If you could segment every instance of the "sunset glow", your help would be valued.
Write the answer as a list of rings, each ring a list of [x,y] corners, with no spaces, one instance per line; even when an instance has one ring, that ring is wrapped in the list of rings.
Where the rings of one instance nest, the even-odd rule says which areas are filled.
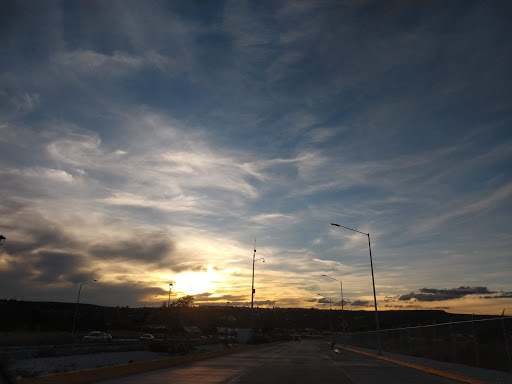
[[[3,6],[0,23],[5,36],[0,73],[0,234],[7,239],[0,247],[0,299],[75,302],[81,283],[97,278],[81,292],[83,303],[129,307],[166,303],[172,282],[171,301],[193,294],[195,305],[250,305],[253,275],[256,307],[325,308],[317,292],[331,299],[337,309],[341,303],[340,283],[321,276],[342,280],[346,310],[375,310],[370,262],[370,243],[378,309],[442,309],[453,312],[510,314],[512,295],[512,177],[512,89],[510,85],[512,19],[501,3],[395,2],[382,6],[359,2],[316,1],[258,2],[101,2],[8,2]]]

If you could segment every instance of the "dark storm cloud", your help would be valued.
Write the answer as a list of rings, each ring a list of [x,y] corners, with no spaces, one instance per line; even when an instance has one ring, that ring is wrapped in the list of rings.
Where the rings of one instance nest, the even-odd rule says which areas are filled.
[[[114,260],[127,260],[153,264],[159,264],[171,254],[174,249],[174,245],[170,238],[163,234],[142,234],[134,233],[133,240],[127,240],[116,242],[112,242],[95,245],[89,249],[92,256],[99,259]]]
[[[148,230],[139,232],[132,231],[134,241],[112,240],[108,243],[102,237],[101,231],[96,236],[98,242],[91,247],[86,240],[81,238],[77,229],[82,223],[73,223],[79,226],[74,228],[55,217],[48,217],[32,208],[16,202],[4,200],[0,205],[1,211],[9,214],[10,220],[1,227],[2,232],[8,239],[0,250],[5,265],[0,272],[0,289],[3,297],[7,298],[23,296],[27,299],[46,300],[54,298],[69,301],[76,299],[76,288],[78,284],[97,278],[101,281],[102,271],[98,270],[96,260],[116,262],[120,260],[139,261],[146,264],[161,264],[166,260],[168,268],[172,268],[173,262],[168,256],[173,256],[174,244],[167,235],[160,233],[152,233]],[[111,284],[112,290],[105,289],[101,296],[94,299],[96,302],[106,304],[105,298],[111,298],[113,303],[121,303],[134,306],[137,301],[160,294],[162,290],[149,288],[139,284],[131,278],[122,278],[123,264],[117,264],[118,282]],[[201,271],[205,266],[196,262],[177,269],[193,268]],[[87,292],[92,292],[103,286],[96,282],[87,287]],[[130,229],[124,235],[129,237]]]
[[[468,295],[481,294],[491,294],[495,292],[489,291],[487,287],[461,287],[452,289],[440,289],[424,288],[420,289],[420,293],[412,292],[408,294],[399,296],[399,300],[406,301],[410,300],[414,300],[426,302],[441,301],[456,299],[459,299]]]
[[[369,301],[361,300],[356,300],[351,303],[352,306],[368,306],[370,305]]]
[[[9,238],[9,241],[4,244],[4,250],[10,254],[23,256],[35,253],[42,249],[52,250],[53,249],[68,249],[79,248],[80,242],[65,232],[61,225],[46,218],[36,211],[28,207],[12,206],[7,207],[3,204],[2,209],[3,212],[8,211],[12,217],[11,222],[15,224],[4,226],[4,232],[20,233],[20,238]]]
[[[500,291],[499,294],[498,294],[494,296],[484,296],[481,298],[488,299],[505,298],[512,298],[512,292],[508,292]]]
[[[318,302],[319,303],[323,303],[323,304],[327,303],[331,303],[330,302],[328,299],[322,298],[323,299],[319,299]]]
[[[15,279],[6,291],[16,291],[16,287],[35,282],[46,284],[68,282],[76,283],[90,279],[93,274],[90,267],[85,264],[86,255],[80,251],[85,248],[80,241],[67,234],[61,225],[46,218],[41,214],[29,208],[13,204],[7,205],[3,204],[2,208],[7,210],[13,217],[6,229],[7,233],[16,233],[18,237],[12,237],[2,246],[2,250],[9,256],[6,263],[8,272],[20,277]],[[8,276],[2,276],[4,280]]]
[[[39,253],[39,259],[33,263],[33,266],[38,272],[37,280],[44,283],[51,283],[62,280],[68,281],[74,283],[85,281],[93,278],[91,272],[82,272],[85,265],[83,255],[63,252],[54,252],[44,251]]]

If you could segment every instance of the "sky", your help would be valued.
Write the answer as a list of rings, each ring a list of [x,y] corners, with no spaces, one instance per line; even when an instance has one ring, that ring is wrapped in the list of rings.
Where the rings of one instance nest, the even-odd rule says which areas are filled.
[[[250,305],[254,259],[255,306],[319,308],[340,307],[342,290],[345,310],[374,310],[368,239],[370,243],[378,309],[442,309],[453,313],[512,314],[512,175],[512,39],[511,3],[507,1],[367,1],[322,1],[130,2],[112,1],[0,2],[0,233],[7,238],[0,248],[0,299],[74,302],[82,284],[80,302],[114,306],[158,306],[170,298],[194,295],[196,305]]]

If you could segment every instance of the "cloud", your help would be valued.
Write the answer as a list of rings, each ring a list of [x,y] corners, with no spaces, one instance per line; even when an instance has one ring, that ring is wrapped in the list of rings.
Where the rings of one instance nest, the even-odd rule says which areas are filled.
[[[357,306],[366,307],[370,306],[370,302],[365,300],[356,300],[350,303],[351,306]]]
[[[432,229],[440,226],[445,222],[454,218],[470,214],[477,214],[482,211],[490,209],[497,206],[501,202],[509,199],[512,194],[512,182],[509,183],[502,186],[493,191],[491,195],[481,198],[476,201],[470,202],[463,206],[456,208],[430,219],[426,220],[422,223],[414,226],[414,232],[418,233],[431,230]]]
[[[511,67],[507,41],[510,22],[501,6],[449,7],[401,3],[369,10],[365,3],[300,2],[274,3],[271,8],[245,3],[229,2],[206,6],[171,4],[111,4],[80,7],[44,6],[22,3],[7,7],[2,17],[8,37],[0,73],[0,232],[9,239],[0,249],[2,292],[26,292],[37,281],[41,298],[49,292],[66,298],[74,283],[100,273],[103,281],[88,290],[114,288],[113,300],[123,299],[120,283],[127,285],[127,301],[156,289],[176,273],[216,267],[224,279],[215,289],[228,296],[204,295],[205,303],[221,299],[246,303],[254,237],[258,238],[258,250],[268,261],[257,275],[260,298],[301,305],[309,292],[321,292],[338,298],[334,282],[316,282],[321,274],[338,273],[350,297],[370,298],[368,251],[363,235],[328,227],[331,219],[371,234],[379,295],[413,291],[408,300],[423,304],[443,294],[416,289],[452,281],[453,286],[497,284],[508,296],[511,240],[507,213],[512,194],[510,179],[510,89],[502,85]],[[368,34],[363,25],[378,25],[380,34]]]
[[[489,296],[484,296],[481,298],[487,299],[512,298],[512,292],[507,292],[501,291],[496,294],[497,295]]]
[[[348,267],[342,263],[336,261],[330,260],[324,260],[316,258],[313,258],[312,260],[318,263],[323,264],[327,266],[332,269],[339,269],[343,270],[344,269]]]
[[[0,91],[0,113],[2,116],[2,120],[17,120],[37,109],[41,104],[41,98],[39,93],[35,92],[20,92],[12,96],[4,91]]]
[[[255,306],[275,306],[276,301],[270,300],[266,300],[264,301],[254,301],[253,304]],[[230,305],[237,306],[250,306],[251,304],[251,302],[244,302],[241,301],[237,302],[231,302]]]
[[[494,293],[493,291],[489,291],[487,287],[465,287],[461,287],[452,289],[440,289],[424,288],[420,289],[420,293],[416,293],[412,292],[408,294],[399,296],[398,300],[405,301],[414,300],[422,302],[444,301],[446,300],[459,299],[469,295]]]
[[[274,213],[269,213],[267,214],[260,214],[251,218],[250,220],[256,222],[276,222],[280,223],[291,222],[296,221],[296,220],[295,216],[290,214]]]
[[[162,70],[166,70],[171,62],[168,58],[153,51],[145,52],[139,55],[129,54],[125,52],[116,51],[111,54],[103,54],[92,50],[82,49],[67,51],[60,52],[54,55],[51,60],[56,68],[60,71],[67,71],[72,72],[80,76],[98,76],[112,80],[112,77],[125,76],[132,74],[137,71],[147,67],[153,67]]]
[[[110,239],[107,242],[95,244],[88,249],[92,257],[101,260],[120,261],[141,263],[146,265],[151,264],[155,264],[160,265],[174,253],[175,249],[172,239],[167,235],[162,233],[155,233],[133,232],[132,239],[118,239],[114,240]]]
[[[238,295],[227,295],[221,294],[223,295],[214,294],[207,292],[203,293],[194,295],[194,302],[199,304],[200,303],[208,302],[209,303],[217,303],[220,305],[241,305],[239,304],[234,304],[242,302],[245,297]]]

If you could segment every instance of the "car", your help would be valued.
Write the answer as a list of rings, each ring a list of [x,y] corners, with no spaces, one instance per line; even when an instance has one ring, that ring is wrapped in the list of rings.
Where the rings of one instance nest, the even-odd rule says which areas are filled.
[[[150,334],[144,334],[138,339],[141,340],[154,340],[154,336]]]
[[[296,335],[295,335],[293,339],[295,341],[301,341],[301,340],[300,336]]]
[[[83,341],[86,342],[104,342],[109,340],[109,336],[112,337],[104,332],[98,331],[92,331],[87,335],[83,337]]]

